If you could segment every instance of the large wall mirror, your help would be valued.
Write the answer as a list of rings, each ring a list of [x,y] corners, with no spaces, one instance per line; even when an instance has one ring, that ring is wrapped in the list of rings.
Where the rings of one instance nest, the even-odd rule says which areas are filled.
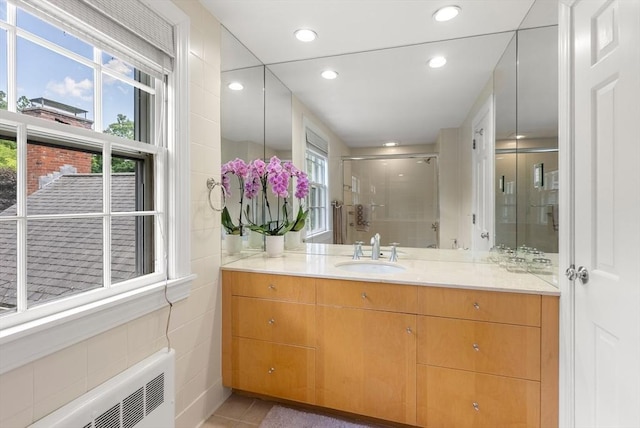
[[[558,252],[557,162],[557,13],[553,2],[536,1],[520,30],[345,55],[263,65],[226,31],[223,39],[222,110],[223,162],[238,157],[253,159],[259,152],[266,158],[274,154],[303,168],[310,162],[305,153],[317,136],[326,141],[328,168],[326,208],[328,229],[342,228],[342,234],[323,233],[307,235],[307,243],[351,243],[355,240],[365,240],[380,227],[384,245],[394,240],[407,247],[469,248],[471,244],[471,121],[488,98],[494,99],[495,123],[495,229],[491,235],[492,245],[529,246],[551,253]],[[411,81],[415,63],[424,66],[425,59],[445,50],[450,53],[448,67],[438,70],[420,69],[429,75],[422,85],[403,90],[399,85]],[[241,101],[226,86],[238,74],[254,75],[262,91]],[[397,123],[412,133],[397,148],[383,148],[382,143],[396,137],[384,131]],[[358,205],[365,205],[369,218],[380,221],[378,226],[358,227]],[[340,70],[340,85],[316,79],[320,72],[328,68]],[[337,215],[330,205],[334,200],[343,205],[342,222],[333,222],[332,215]],[[405,238],[395,238],[393,233],[401,227]],[[438,72],[455,78],[440,81]],[[320,251],[317,246],[309,245],[303,251]],[[367,127],[360,126],[361,118],[369,118]],[[361,98],[362,91],[372,93],[372,98]],[[419,209],[428,213],[416,220]],[[237,58],[253,58],[245,63],[239,62]],[[388,196],[381,193],[386,188],[392,190]],[[402,111],[402,116],[391,115],[395,111]]]

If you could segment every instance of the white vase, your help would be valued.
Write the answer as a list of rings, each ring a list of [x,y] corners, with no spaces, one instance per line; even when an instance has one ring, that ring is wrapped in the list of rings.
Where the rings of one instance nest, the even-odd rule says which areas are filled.
[[[227,254],[232,255],[240,253],[242,250],[242,235],[225,235],[225,243]]]
[[[285,234],[285,250],[293,250],[297,249],[301,247],[302,241],[301,231],[290,231]]]
[[[272,236],[266,234],[265,239],[266,252],[268,257],[282,257],[284,250],[284,235],[278,235]]]

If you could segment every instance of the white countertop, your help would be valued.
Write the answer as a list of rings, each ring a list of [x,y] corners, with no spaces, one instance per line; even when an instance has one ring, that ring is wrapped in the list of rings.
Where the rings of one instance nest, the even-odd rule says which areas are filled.
[[[302,251],[286,251],[282,257],[270,258],[263,252],[245,252],[239,260],[223,260],[223,270],[230,270],[283,275],[289,275],[375,282],[488,290],[547,295],[560,295],[559,289],[551,284],[557,275],[547,275],[546,281],[530,273],[513,273],[493,263],[487,262],[485,257],[472,255],[467,251],[424,249],[400,249],[398,264],[406,269],[402,271],[393,273],[362,273],[350,272],[336,266],[336,264],[351,261],[351,246],[338,245],[308,244]]]

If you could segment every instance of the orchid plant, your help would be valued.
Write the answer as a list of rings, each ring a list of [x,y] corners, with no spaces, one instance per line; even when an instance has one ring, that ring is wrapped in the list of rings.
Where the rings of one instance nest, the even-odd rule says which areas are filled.
[[[237,158],[224,164],[221,169],[221,179],[225,200],[232,196],[230,181],[232,175],[236,176],[239,183],[240,205],[238,223],[235,225],[228,209],[225,205],[221,214],[221,219],[222,225],[228,235],[242,235],[244,226],[242,217],[243,213],[243,200],[245,183],[245,179],[248,169],[248,165],[241,159]]]
[[[307,174],[296,167],[290,162],[283,162],[274,155],[267,164],[261,158],[247,163],[238,158],[223,165],[221,171],[223,191],[227,200],[232,195],[230,182],[232,174],[237,177],[240,188],[240,207],[237,226],[234,222],[228,209],[224,207],[221,218],[222,224],[227,234],[242,235],[245,225],[251,230],[266,235],[283,235],[290,231],[299,231],[303,229],[309,212],[303,208],[303,202],[309,192],[309,183]],[[249,205],[243,207],[245,197],[250,200],[256,199],[261,191],[265,204],[265,219],[255,219],[257,213],[252,213]],[[290,219],[289,194],[289,185],[295,178],[295,188],[294,195],[299,201],[298,211],[294,219]],[[275,196],[277,200],[273,216],[269,195]],[[243,220],[243,210],[245,215]]]
[[[260,224],[256,221],[249,220],[250,216],[249,208],[247,206],[247,218],[250,230],[266,235],[283,235],[290,231],[300,231],[304,226],[309,211],[303,209],[303,201],[309,192],[309,185],[307,174],[294,166],[291,162],[283,162],[274,155],[267,164],[262,159],[257,159],[249,163],[248,170],[245,180],[245,196],[250,199],[256,197],[261,190],[264,197],[266,213],[264,223]],[[290,220],[289,193],[289,186],[292,179],[296,182],[294,196],[299,199],[299,208],[295,218]],[[274,217],[269,197],[269,187],[271,191],[270,194],[277,198]]]

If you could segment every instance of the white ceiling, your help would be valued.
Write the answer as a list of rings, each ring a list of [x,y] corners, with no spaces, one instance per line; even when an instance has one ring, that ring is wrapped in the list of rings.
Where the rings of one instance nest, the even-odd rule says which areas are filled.
[[[219,20],[232,33],[293,92],[295,96],[351,147],[379,146],[383,141],[397,140],[406,145],[434,142],[440,128],[459,127],[512,37],[512,31],[522,26],[535,0],[461,0],[453,2],[462,8],[461,14],[451,22],[439,23],[431,19],[435,10],[452,2],[433,0],[200,0]],[[557,24],[557,0],[537,0],[536,6],[527,17],[525,27]],[[297,28],[311,28],[318,33],[318,39],[311,43],[301,43],[292,35]],[[429,69],[425,63],[433,55],[445,55],[449,61],[442,69]],[[318,75],[327,67],[338,71],[339,78],[328,82]]]

